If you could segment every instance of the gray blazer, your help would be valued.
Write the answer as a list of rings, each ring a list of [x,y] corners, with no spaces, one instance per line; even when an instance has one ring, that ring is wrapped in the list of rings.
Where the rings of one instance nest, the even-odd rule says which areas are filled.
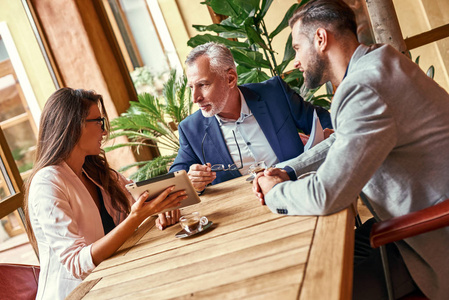
[[[268,206],[273,212],[295,215],[322,215],[334,213],[350,205],[361,191],[365,193],[376,214],[382,220],[406,214],[436,204],[449,197],[449,94],[424,74],[416,64],[388,45],[374,45],[370,47],[361,44],[354,53],[348,67],[347,75],[335,93],[331,109],[331,116],[335,133],[328,139],[286,164],[295,170],[299,180],[277,184],[264,198]],[[449,292],[449,227],[407,239],[397,244],[412,277],[424,293],[432,299],[447,299]]]

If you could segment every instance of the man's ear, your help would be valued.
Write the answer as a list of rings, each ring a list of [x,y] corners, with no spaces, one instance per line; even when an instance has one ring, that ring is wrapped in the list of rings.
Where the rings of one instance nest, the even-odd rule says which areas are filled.
[[[238,78],[238,73],[237,75],[236,70],[231,68],[231,69],[228,70],[227,74],[228,84],[230,88],[234,88],[237,84]]]
[[[316,31],[314,38],[314,45],[317,51],[321,52],[322,53],[326,51],[327,49],[329,35],[328,37],[328,33],[329,34],[327,30],[323,28],[318,28]]]

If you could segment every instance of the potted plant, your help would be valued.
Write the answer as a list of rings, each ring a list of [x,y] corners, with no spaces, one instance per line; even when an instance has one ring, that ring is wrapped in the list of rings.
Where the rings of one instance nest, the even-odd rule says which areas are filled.
[[[118,172],[123,172],[135,166],[141,167],[129,177],[136,181],[144,180],[156,176],[167,173],[169,165],[176,156],[179,149],[179,142],[177,132],[176,134],[178,124],[186,117],[190,115],[193,103],[190,99],[190,90],[187,85],[187,79],[183,76],[179,79],[177,79],[176,71],[172,71],[162,90],[162,98],[148,93],[142,93],[138,94],[138,101],[131,101],[130,106],[127,111],[111,121],[111,129],[110,138],[113,139],[120,136],[126,136],[130,142],[116,144],[111,146],[105,147],[105,152],[113,151],[115,149],[123,147],[132,147],[139,151],[143,147],[157,147],[167,153],[151,160],[137,162],[120,168]]]

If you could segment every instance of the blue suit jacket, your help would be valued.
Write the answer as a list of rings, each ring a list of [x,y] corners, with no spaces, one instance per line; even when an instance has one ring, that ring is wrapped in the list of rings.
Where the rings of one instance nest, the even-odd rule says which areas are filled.
[[[312,126],[313,110],[316,110],[323,128],[332,128],[329,114],[327,110],[315,106],[305,101],[297,94],[279,77],[274,77],[264,82],[248,84],[239,86],[249,108],[253,114],[277,157],[280,162],[293,158],[304,152],[303,144],[298,134],[298,128],[306,134],[310,134]],[[169,171],[188,170],[192,164],[205,164],[202,153],[201,145],[205,134],[207,133],[204,143],[204,150],[207,161],[212,164],[222,164],[226,165],[234,163],[229,152],[216,117],[205,118],[199,110],[179,123],[179,133],[180,149],[176,158]],[[211,183],[214,184],[232,179],[241,176],[239,171],[216,172],[216,179]]]

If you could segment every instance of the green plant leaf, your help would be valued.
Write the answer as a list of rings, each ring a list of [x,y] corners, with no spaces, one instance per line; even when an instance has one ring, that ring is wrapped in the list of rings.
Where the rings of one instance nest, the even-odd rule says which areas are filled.
[[[235,60],[238,64],[248,68],[270,68],[270,63],[266,60],[264,59],[262,54],[260,52],[250,51],[249,51],[242,49],[230,48],[231,52]]]
[[[405,50],[407,51],[402,53],[404,54],[410,58],[411,60],[412,58],[412,56],[410,50]]]
[[[165,135],[170,134],[170,129],[168,125],[165,125],[166,123],[165,119],[160,119],[150,118],[146,115],[141,114],[137,114],[131,115],[127,111],[127,113],[121,115],[119,120],[113,120],[112,125],[112,130],[118,130],[122,129],[126,130],[126,129],[130,130],[141,131],[145,130],[154,132],[156,136]]]
[[[207,0],[203,3],[211,7],[215,13],[227,16],[237,16],[238,14],[239,9],[235,7],[234,1],[230,0]]]
[[[166,105],[165,107],[165,111],[176,125],[178,124],[186,117],[190,114],[191,108],[193,103],[190,100],[190,90],[187,85],[187,78],[183,76],[178,79],[175,70],[171,72],[170,77],[164,86],[163,90],[163,94]]]
[[[313,104],[313,105],[320,106],[328,110],[330,109],[331,103],[327,98],[327,95],[321,95],[318,97],[312,97],[309,102]]]
[[[172,70],[171,74],[163,88],[163,92],[162,92],[167,108],[175,106],[176,98],[176,70]]]
[[[332,83],[329,81],[325,83],[326,91],[328,95],[333,95],[334,92]]]
[[[433,65],[431,65],[427,71],[426,73],[428,77],[432,78],[433,79],[434,79],[435,69]]]
[[[289,61],[284,61],[275,68],[276,74],[282,74],[285,69],[289,63]]]
[[[217,42],[225,45],[229,47],[233,47],[246,48],[249,46],[245,43],[236,41],[231,41],[225,38],[218,36],[214,36],[209,34],[206,34],[202,35],[197,35],[193,37],[187,42],[188,46],[192,47],[193,48],[199,45],[206,44],[204,43],[211,42]]]
[[[189,115],[191,114],[192,106],[193,108],[193,103],[191,100],[191,91],[188,85],[187,77],[183,76],[182,76],[178,83],[177,95],[178,103],[180,109],[180,113],[176,122],[178,124]]]
[[[148,93],[138,94],[138,101],[132,101],[127,111],[111,121],[111,127],[110,138],[112,139],[123,136],[127,137],[129,142],[118,143],[104,148],[106,152],[125,147],[132,147],[135,151],[139,152],[142,147],[155,147],[167,149],[174,153],[170,160],[171,162],[180,148],[178,137],[173,131],[177,129],[171,126],[172,122],[176,125],[183,119],[190,114],[192,103],[190,99],[190,90],[187,85],[187,80],[184,76],[178,79],[175,71],[171,71],[170,77],[164,85],[163,94],[164,99],[159,99]],[[142,165],[138,172],[137,178],[149,178],[146,176],[156,176],[162,172],[167,172],[167,167],[168,161],[162,159],[155,162],[148,162]],[[141,165],[140,163],[133,166]],[[165,104],[161,103],[163,100]]]
[[[150,161],[138,161],[140,162],[136,162],[125,166],[118,169],[119,172],[124,172],[133,167],[144,165],[148,163]]]
[[[248,72],[240,74],[239,77],[238,84],[241,85],[247,83],[256,83],[264,81],[269,79],[270,77],[264,72],[257,69],[253,69]]]
[[[260,11],[260,12],[257,17],[260,20],[262,20],[265,16],[273,1],[274,0],[262,0]]]
[[[293,14],[303,3],[304,2],[309,2],[304,0],[300,2],[302,3],[297,3],[292,5],[288,10],[285,15],[283,19],[273,32],[269,35],[269,38],[272,39],[283,30],[287,27],[288,27],[288,22],[290,18],[291,18]]]
[[[233,2],[243,9],[248,15],[249,17],[253,17],[255,14],[259,9],[260,0],[234,0]],[[216,1],[220,1],[222,0],[218,0]]]
[[[253,20],[254,19],[250,18],[245,21],[245,29],[249,40],[251,44],[256,44],[265,49],[269,51],[271,51],[264,41],[259,33],[254,29]]]
[[[277,66],[276,71],[277,74],[282,74],[289,63],[293,60],[295,56],[295,52],[292,47],[292,38],[291,34],[290,34],[286,43],[284,51],[284,55],[282,63]]]
[[[248,68],[242,65],[237,65],[236,70],[237,68],[237,72],[239,75],[240,78],[240,74],[246,73],[251,71],[253,69],[249,68]]]
[[[229,16],[234,19],[236,24],[240,24],[245,21],[249,17],[253,17],[259,9],[259,0],[208,0],[204,2],[211,7],[215,13],[224,15]]]
[[[283,78],[285,82],[289,84],[295,82],[300,82],[300,84],[293,84],[296,86],[301,86],[303,82],[303,73],[297,69],[295,69],[291,71],[283,74]]]
[[[320,97],[322,96],[316,96],[314,95],[316,91],[318,91],[321,87],[321,86],[315,89],[309,89],[304,86],[306,85],[302,85],[300,89],[299,93],[303,98],[304,100],[309,102],[313,101],[313,98]]]
[[[157,138],[149,132],[147,131],[124,130],[116,130],[109,135],[110,139],[113,139],[121,136],[125,136],[129,138],[130,140],[147,139]]]
[[[244,24],[242,23],[236,24],[233,19],[234,18],[227,18],[223,20],[222,20],[220,24],[224,26],[227,26],[237,28],[241,30],[243,32],[245,32],[244,28]],[[246,36],[246,33],[245,34]]]
[[[419,65],[420,57],[419,55],[415,60],[415,62],[418,66]]]
[[[140,162],[131,164],[121,168],[117,171],[123,172],[133,167],[137,166],[141,166],[137,172],[133,173],[129,178],[136,181],[141,181],[157,176],[165,174],[168,172],[168,165],[173,161],[177,154],[172,154],[174,155],[161,156],[149,161]]]
[[[283,62],[287,61],[289,62],[294,59],[295,55],[295,52],[292,46],[292,34],[290,33],[287,40],[284,50],[284,53]]]
[[[212,31],[220,34],[221,37],[232,38],[246,38],[247,36],[245,31],[241,28],[219,24],[212,24],[207,26],[203,25],[192,25],[194,28],[201,32],[208,31]]]
[[[113,150],[125,147],[143,146],[149,146],[149,145],[141,143],[134,142],[131,142],[127,143],[121,143],[116,145],[104,147],[104,151],[107,152],[109,152]]]
[[[134,101],[130,102],[130,107],[127,112],[133,115],[137,115],[141,114],[148,115],[150,118],[163,119],[163,114],[161,113],[163,109],[161,104],[159,102],[156,97],[148,93],[143,93],[138,95],[138,102]]]

